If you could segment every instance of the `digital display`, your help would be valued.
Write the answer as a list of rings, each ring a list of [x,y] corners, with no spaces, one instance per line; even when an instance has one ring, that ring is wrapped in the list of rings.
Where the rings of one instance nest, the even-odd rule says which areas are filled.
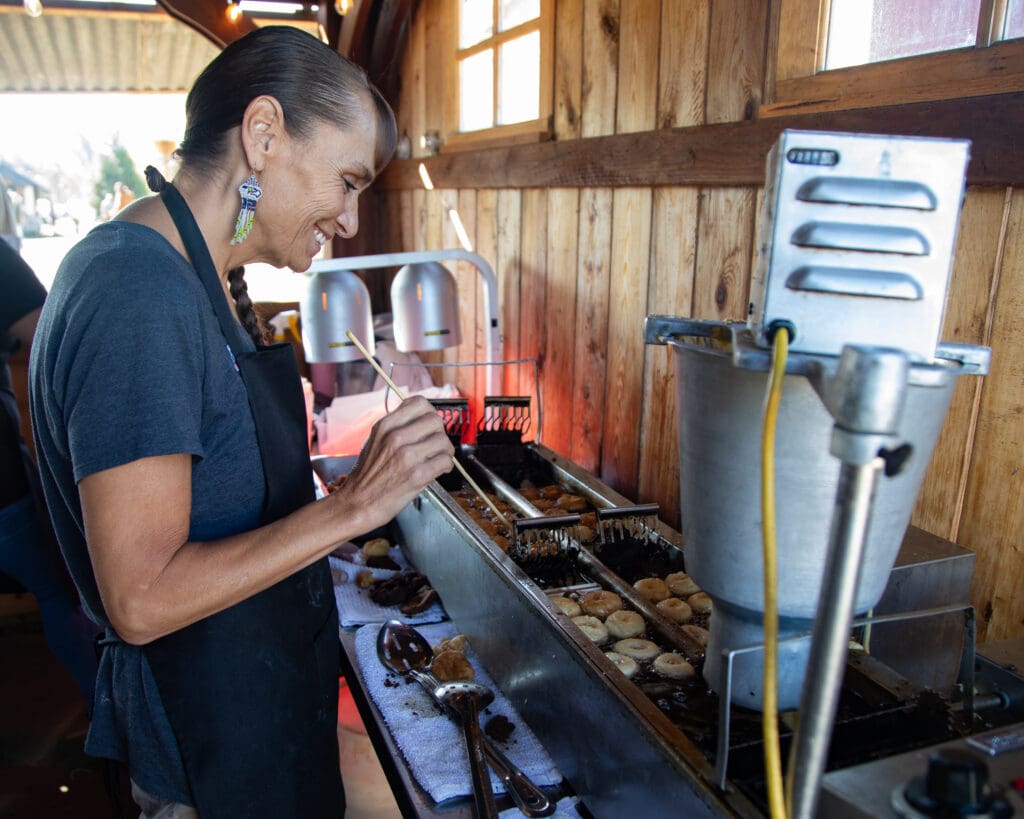
[[[786,152],[786,157],[789,162],[795,164],[819,166],[834,166],[838,164],[840,157],[838,151],[827,149],[799,148],[791,148]]]

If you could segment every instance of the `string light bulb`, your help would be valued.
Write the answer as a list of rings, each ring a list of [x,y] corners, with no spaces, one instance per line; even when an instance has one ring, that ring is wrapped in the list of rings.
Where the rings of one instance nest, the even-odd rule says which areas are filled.
[[[242,15],[242,10],[240,6],[239,0],[228,0],[227,5],[226,14],[229,21],[233,23],[236,23]],[[30,0],[25,0],[26,4]]]
[[[24,9],[26,13],[29,16],[33,18],[37,18],[41,16],[43,12],[43,6],[41,0],[23,0]]]
[[[352,8],[352,0],[334,0],[334,7],[337,14],[344,17]]]

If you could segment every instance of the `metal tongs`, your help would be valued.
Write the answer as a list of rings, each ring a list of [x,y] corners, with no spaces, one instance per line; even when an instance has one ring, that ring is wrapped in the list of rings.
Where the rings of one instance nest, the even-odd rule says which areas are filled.
[[[493,693],[481,684],[460,682],[442,683],[428,670],[434,656],[428,641],[415,628],[397,620],[390,620],[382,626],[377,636],[377,654],[383,665],[390,670],[414,678],[444,711],[462,725],[467,741],[477,815],[483,817],[497,816],[493,793],[483,760],[492,767],[522,813],[530,817],[545,817],[555,812],[554,803],[481,732],[477,721],[479,709],[493,701]]]

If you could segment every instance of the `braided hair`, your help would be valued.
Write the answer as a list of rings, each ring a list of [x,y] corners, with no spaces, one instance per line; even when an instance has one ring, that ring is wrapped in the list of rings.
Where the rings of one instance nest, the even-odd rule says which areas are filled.
[[[394,113],[377,88],[368,79],[364,70],[310,34],[289,26],[267,26],[256,29],[228,45],[200,74],[186,98],[186,130],[176,153],[182,164],[201,172],[215,173],[228,150],[228,132],[241,124],[247,105],[259,95],[275,97],[283,109],[285,128],[295,139],[309,138],[318,124],[326,122],[343,129],[352,128],[366,94],[373,102],[377,120],[374,173],[378,172],[392,157],[398,136]],[[254,310],[244,277],[244,267],[237,267],[228,273],[229,287],[240,323],[258,345],[264,343],[269,334]]]

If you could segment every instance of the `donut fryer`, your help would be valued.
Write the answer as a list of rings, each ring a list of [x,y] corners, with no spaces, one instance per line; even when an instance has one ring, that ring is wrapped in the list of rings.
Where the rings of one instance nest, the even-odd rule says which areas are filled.
[[[640,809],[663,815],[754,817],[764,815],[759,713],[739,706],[728,706],[701,683],[680,689],[648,680],[628,680],[604,655],[548,598],[548,575],[530,579],[536,567],[503,551],[458,501],[459,483],[435,482],[394,520],[395,535],[414,565],[428,576],[459,631],[466,635],[493,678],[545,746],[575,792],[595,817],[619,817]],[[965,733],[964,704],[926,691],[869,655],[852,653],[835,733],[830,768],[843,773],[871,760],[955,740]],[[585,497],[595,509],[624,510],[652,524],[645,541],[652,574],[686,568],[680,535],[581,468],[539,443],[513,444],[492,448],[485,443],[479,447],[462,446],[463,457],[479,484],[498,495],[514,493],[519,469]],[[642,612],[662,645],[695,659],[701,649],[671,625],[657,624],[603,551],[584,547],[576,581],[621,592],[628,606]],[[1024,719],[1024,684],[991,683],[983,672],[975,683],[981,693],[975,698],[975,731]],[[938,620],[952,618],[954,639],[963,633],[964,606],[950,606]],[[785,743],[792,735],[792,726],[783,719],[779,729]],[[945,651],[956,675],[959,651]],[[920,532],[911,529],[907,542],[917,539],[928,545]],[[643,556],[636,571],[647,572]]]

